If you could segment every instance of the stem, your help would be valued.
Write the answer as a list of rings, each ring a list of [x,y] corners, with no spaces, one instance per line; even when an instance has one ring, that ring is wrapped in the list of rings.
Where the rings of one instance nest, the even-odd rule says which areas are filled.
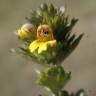
[[[59,94],[57,93],[55,94],[53,95],[55,96],[59,96]]]
[[[58,93],[54,96],[59,96],[59,93]]]
[[[54,96],[65,96],[63,93],[62,95],[62,91],[58,91],[54,93]],[[68,95],[68,96],[69,96],[70,95]],[[67,95],[66,95],[66,96],[67,96]]]
[[[54,93],[55,96],[59,96],[59,91],[58,91]]]

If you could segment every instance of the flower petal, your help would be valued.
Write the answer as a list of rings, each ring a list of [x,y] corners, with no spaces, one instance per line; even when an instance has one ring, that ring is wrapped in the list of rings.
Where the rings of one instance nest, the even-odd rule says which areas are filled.
[[[39,44],[37,40],[33,41],[29,46],[30,53],[31,51],[33,53],[39,46]]]
[[[57,44],[56,40],[50,40],[52,41],[47,41],[46,43],[52,46],[52,47],[56,45]]]
[[[42,51],[46,51],[47,49],[47,45],[44,41],[44,43],[42,42],[38,45],[40,45],[38,49],[38,51],[39,55]]]

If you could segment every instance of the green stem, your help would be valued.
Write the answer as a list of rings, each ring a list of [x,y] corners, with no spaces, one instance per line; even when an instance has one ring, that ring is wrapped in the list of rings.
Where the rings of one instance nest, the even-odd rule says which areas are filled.
[[[59,91],[58,91],[54,93],[56,95],[54,96],[59,96]]]
[[[56,96],[64,96],[66,95],[62,94],[62,91],[58,91],[54,93],[55,95]]]
[[[59,96],[58,92],[56,95],[55,93],[55,96]]]

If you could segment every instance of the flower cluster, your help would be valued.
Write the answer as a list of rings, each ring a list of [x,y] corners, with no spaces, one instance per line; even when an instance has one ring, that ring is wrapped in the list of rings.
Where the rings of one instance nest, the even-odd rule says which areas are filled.
[[[53,33],[51,28],[49,28],[51,27],[45,24],[43,25],[38,26],[36,33],[37,33],[37,37],[36,40],[32,41],[30,45],[29,43],[29,47],[28,47],[30,52],[32,53],[37,50],[38,50],[38,54],[42,53],[43,51],[47,51],[47,46],[50,45],[52,47],[54,47],[56,44],[57,43],[53,36]],[[21,27],[22,28],[18,30],[18,38],[19,36],[21,40],[22,38],[22,40],[30,38],[30,35],[33,33],[29,30],[27,29],[29,28],[26,28],[25,24]],[[27,25],[29,25],[28,23]]]
[[[71,31],[73,27],[78,20],[74,18],[71,19],[71,21],[69,21],[68,16],[65,15],[65,11],[60,10],[63,8],[55,8],[52,4],[48,5],[44,4],[40,6],[38,10],[32,12],[31,15],[27,16],[26,18],[28,22],[22,26],[21,27],[18,31],[18,35],[19,39],[23,40],[25,46],[21,46],[20,48],[21,50],[20,52],[27,56],[30,56],[32,59],[33,60],[38,63],[49,64],[61,64],[68,55],[69,57],[69,54],[73,52],[73,51],[76,47],[81,39],[83,35],[82,33],[77,39],[75,34],[71,34],[72,31]]]

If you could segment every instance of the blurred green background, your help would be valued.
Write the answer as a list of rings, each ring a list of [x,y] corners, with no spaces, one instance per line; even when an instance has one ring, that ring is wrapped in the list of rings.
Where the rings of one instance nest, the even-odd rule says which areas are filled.
[[[81,88],[84,88],[89,96],[95,96],[96,94],[96,0],[0,0],[0,96],[37,96],[37,94],[41,93],[45,96],[50,96],[51,92],[47,92],[44,88],[37,85],[36,86],[35,80],[38,78],[36,73],[34,72],[35,68],[36,67],[40,68],[34,64],[33,64],[31,60],[27,60],[21,56],[17,55],[18,54],[13,54],[10,52],[10,48],[16,48],[19,44],[19,42],[17,38],[14,34],[13,32],[19,28],[25,22],[25,16],[29,13],[30,9],[36,9],[41,3],[45,2],[50,3],[50,2],[59,7],[64,5],[68,14],[70,14],[71,17],[75,16],[75,17],[79,18],[79,21],[73,30],[75,32],[78,34],[83,33],[85,33],[85,35],[76,49],[65,61],[63,66],[67,71],[71,71],[72,73],[72,78],[71,80],[65,88],[69,90],[69,92],[75,91]]]

